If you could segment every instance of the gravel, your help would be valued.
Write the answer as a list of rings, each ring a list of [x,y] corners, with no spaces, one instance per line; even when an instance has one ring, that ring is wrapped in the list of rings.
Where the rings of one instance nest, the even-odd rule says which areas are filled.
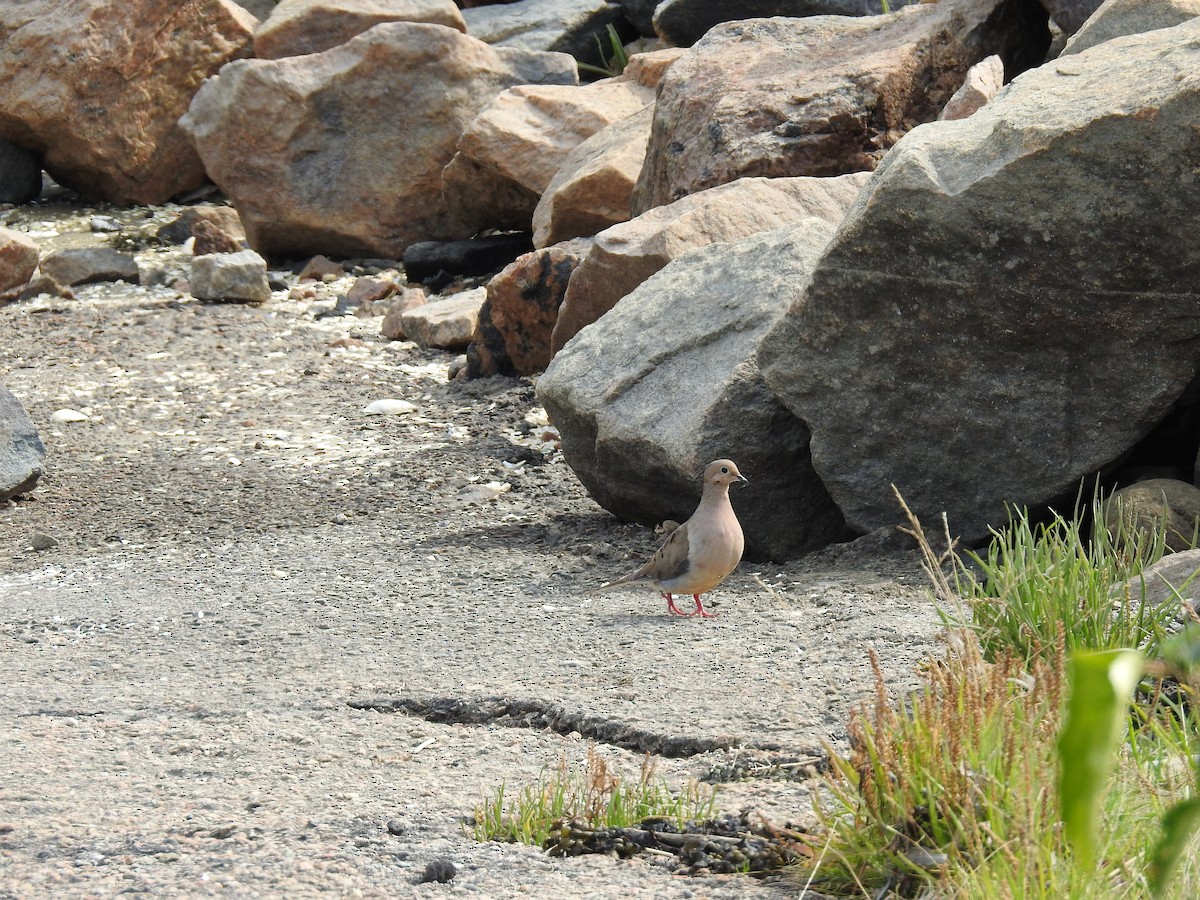
[[[939,626],[911,553],[888,541],[865,540],[784,565],[745,563],[710,601],[715,621],[670,618],[654,592],[581,593],[635,565],[658,544],[652,530],[619,522],[592,502],[564,464],[527,378],[447,383],[451,355],[379,337],[379,319],[326,315],[351,279],[323,284],[305,301],[278,290],[264,307],[200,303],[166,285],[187,267],[182,251],[150,247],[138,260],[166,275],[154,286],[107,284],[0,308],[0,373],[42,431],[49,471],[31,495],[0,507],[0,649],[5,663],[0,724],[0,897],[94,897],[143,892],[157,896],[420,897],[776,898],[797,896],[795,877],[678,876],[644,858],[551,858],[538,848],[472,841],[464,824],[484,792],[531,782],[562,759],[579,766],[594,743],[617,771],[635,778],[647,749],[665,780],[740,778],[718,785],[718,806],[809,829],[816,780],[782,776],[770,761],[820,760],[825,742],[844,749],[849,711],[874,693],[865,652],[878,651],[892,691],[903,690],[933,645]],[[130,230],[169,220],[176,210],[87,208],[69,199],[7,213],[7,224],[33,232],[45,248],[111,239],[89,226],[93,215],[109,216]],[[379,400],[404,401],[381,415],[364,411]],[[61,408],[82,412],[80,421],[53,421]]]

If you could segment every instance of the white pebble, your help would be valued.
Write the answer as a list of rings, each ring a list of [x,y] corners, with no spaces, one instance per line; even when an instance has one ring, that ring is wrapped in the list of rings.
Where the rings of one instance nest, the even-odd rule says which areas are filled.
[[[406,400],[389,398],[374,401],[364,408],[364,412],[371,415],[400,415],[410,413],[417,409],[416,405]]]
[[[50,420],[55,423],[60,424],[75,422],[87,421],[91,418],[84,413],[77,410],[67,408],[63,408],[56,411],[50,416]]]

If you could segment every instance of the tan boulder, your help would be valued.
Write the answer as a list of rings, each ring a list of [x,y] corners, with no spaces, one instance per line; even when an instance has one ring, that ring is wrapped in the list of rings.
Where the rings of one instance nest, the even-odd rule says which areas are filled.
[[[569,155],[538,202],[533,218],[535,247],[545,247],[574,237],[591,236],[612,225],[630,219],[630,198],[644,161],[653,113],[653,104],[642,110],[603,129],[577,146]]]
[[[1200,15],[1200,0],[1105,0],[1083,23],[1067,42],[1060,56],[1075,54],[1113,38],[1175,26]]]
[[[873,170],[884,152],[915,125],[934,120],[973,64],[991,54],[1000,54],[1013,75],[1038,62],[1049,41],[1043,9],[1006,0],[941,0],[937,3],[908,6],[887,16],[747,19],[715,26],[669,69],[662,81],[655,106],[653,131],[633,199],[634,215],[683,196],[746,176],[827,176]],[[1020,54],[1021,64],[1008,62]]]
[[[980,109],[996,95],[1003,85],[1003,63],[999,56],[993,55],[978,63],[969,70],[963,84],[950,99],[937,118],[941,121],[966,118]]]
[[[39,250],[37,244],[24,234],[0,226],[0,291],[7,291],[14,288],[18,288],[28,283],[38,265]]]
[[[466,238],[473,230],[454,219],[441,196],[441,171],[452,157],[459,136],[476,114],[504,89],[525,82],[574,83],[578,75],[572,58],[564,54],[493,48],[452,28],[418,23],[384,23],[324,53],[275,60],[242,60],[231,64],[202,87],[181,124],[194,141],[210,174],[239,210],[250,245],[266,255],[302,256],[317,253],[397,259],[415,241]]]
[[[523,255],[490,280],[487,286],[487,301],[481,309],[477,338],[467,350],[468,378],[492,375],[528,375],[544,370],[551,358],[551,339],[560,306],[573,273],[591,246],[591,240],[580,238]]]
[[[833,178],[746,178],[688,196],[600,232],[590,252],[572,276],[553,331],[552,349],[555,353],[581,329],[595,321],[650,276],[687,251],[710,244],[737,241],[762,231],[784,227],[811,216],[838,225],[869,179],[870,173],[854,173]]]
[[[484,286],[421,304],[401,314],[400,320],[403,333],[410,339],[424,346],[445,349],[464,349],[476,338],[480,311],[486,299],[487,290]]]
[[[42,157],[43,167],[60,183],[87,195],[121,204],[162,203],[174,195],[197,187],[204,182],[204,166],[177,123],[201,83],[228,61],[249,54],[255,19],[237,4],[223,0],[130,0],[118,4],[104,0],[25,0],[0,6],[0,136]]]
[[[451,0],[280,0],[268,18],[259,25],[253,38],[255,56],[261,59],[273,59],[321,52],[343,43],[374,26],[384,22],[406,21],[443,25],[465,33],[466,25],[458,8]]]
[[[460,138],[455,156],[442,175],[447,202],[460,218],[482,229],[494,227],[528,229],[538,200],[571,151],[597,131],[638,111],[653,101],[656,85],[671,62],[684,52],[678,49],[634,55],[622,75],[581,86],[549,85],[524,85],[507,90],[477,116]]]

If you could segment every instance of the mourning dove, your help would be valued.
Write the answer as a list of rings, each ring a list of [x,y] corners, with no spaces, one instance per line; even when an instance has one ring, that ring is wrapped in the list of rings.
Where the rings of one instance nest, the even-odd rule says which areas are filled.
[[[731,484],[748,482],[733,462],[727,459],[718,459],[705,468],[703,490],[700,502],[690,519],[671,533],[651,560],[635,571],[594,589],[600,591],[626,585],[648,584],[661,591],[668,604],[668,611],[673,615],[711,617],[716,615],[704,609],[700,596],[720,584],[738,565],[744,549],[743,533],[730,502],[728,491]],[[673,594],[692,594],[696,610],[686,614],[674,604]]]

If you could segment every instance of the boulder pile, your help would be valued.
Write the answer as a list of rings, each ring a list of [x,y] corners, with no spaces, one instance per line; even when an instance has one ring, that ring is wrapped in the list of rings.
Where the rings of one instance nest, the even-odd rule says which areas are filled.
[[[563,456],[598,502],[621,517],[650,523],[686,516],[700,490],[695,475],[710,458],[733,457],[752,482],[739,497],[751,557],[788,557],[896,523],[893,484],[920,517],[948,516],[952,530],[973,542],[1004,521],[1006,505],[1068,504],[1081,484],[1131,471],[1194,482],[1200,431],[1200,238],[1194,238],[1200,166],[1200,0],[957,0],[883,5],[876,0],[764,0],[734,5],[695,0],[527,0],[494,4],[423,0],[281,0],[261,22],[232,0],[28,2],[0,8],[0,200],[30,202],[38,170],[83,195],[120,204],[160,203],[213,181],[233,208],[193,216],[176,239],[196,242],[193,289],[213,298],[269,303],[268,263],[317,255],[408,264],[409,287],[391,285],[372,301],[388,334],[467,351],[462,376],[538,375],[537,393],[562,435]],[[0,296],[14,302],[36,285],[80,283],[64,260],[42,259],[27,236],[0,228]]]

